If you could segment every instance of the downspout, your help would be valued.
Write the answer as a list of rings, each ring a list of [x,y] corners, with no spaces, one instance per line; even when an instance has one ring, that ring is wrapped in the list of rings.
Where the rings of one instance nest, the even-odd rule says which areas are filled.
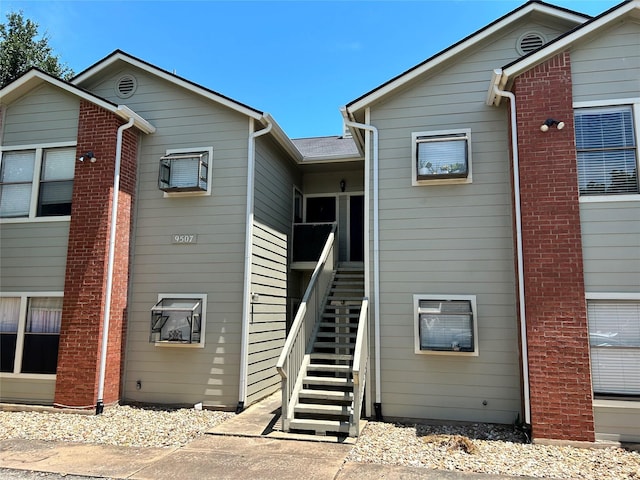
[[[109,335],[109,329],[111,302],[113,283],[113,275],[115,252],[116,226],[117,222],[119,190],[120,186],[120,174],[122,154],[123,132],[134,125],[134,119],[132,116],[127,123],[120,126],[117,131],[117,136],[113,193],[110,226],[109,251],[108,255],[107,280],[103,324],[98,388],[96,408],[96,415],[102,414],[104,408],[104,404],[103,400],[106,369],[107,351],[107,346]]]
[[[246,398],[248,360],[249,328],[250,324],[249,319],[251,304],[251,287],[252,253],[254,208],[255,162],[255,139],[270,132],[273,128],[273,124],[269,119],[266,113],[263,119],[267,122],[267,126],[263,129],[258,131],[253,131],[254,127],[254,119],[250,120],[250,127],[253,132],[249,135],[248,144],[248,162],[246,204],[247,202],[246,217],[246,229],[245,244],[243,301],[242,320],[242,331],[240,361],[239,394],[239,401],[236,409],[236,413],[240,413],[244,408]]]
[[[354,122],[349,119],[346,108],[341,109],[346,126],[361,129],[372,133],[373,139],[373,155],[372,159],[373,181],[373,246],[374,276],[374,354],[375,376],[375,397],[374,408],[377,420],[382,420],[381,391],[380,379],[381,375],[380,368],[381,364],[380,345],[380,279],[379,256],[379,206],[378,187],[379,181],[378,177],[379,149],[379,133],[377,128],[373,125]],[[368,149],[364,155],[369,155]]]
[[[501,71],[496,71],[494,75],[493,93],[499,96],[508,98],[510,101],[510,113],[513,171],[516,238],[519,306],[521,347],[523,379],[524,409],[525,423],[527,427],[531,425],[530,388],[529,378],[525,299],[524,271],[521,210],[519,166],[518,137],[516,111],[516,100],[515,96],[512,92],[499,89],[498,82],[501,77]]]

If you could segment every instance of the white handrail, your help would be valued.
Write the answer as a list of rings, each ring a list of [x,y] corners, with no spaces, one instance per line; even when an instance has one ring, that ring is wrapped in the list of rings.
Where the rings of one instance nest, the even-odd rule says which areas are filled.
[[[358,321],[358,326],[354,351],[352,372],[353,376],[354,392],[354,398],[352,418],[353,423],[352,427],[356,436],[360,434],[360,414],[362,407],[367,370],[369,361],[368,350],[368,338],[369,334],[368,329],[368,299],[364,297]]]

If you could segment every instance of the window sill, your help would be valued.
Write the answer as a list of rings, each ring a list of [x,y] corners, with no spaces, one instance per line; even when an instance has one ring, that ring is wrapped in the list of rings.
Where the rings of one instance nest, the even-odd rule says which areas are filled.
[[[593,401],[593,408],[608,408],[625,409],[640,410],[640,398],[633,399],[629,397],[628,398],[612,399],[595,398]]]
[[[154,346],[159,347],[184,348],[204,348],[204,343],[185,343],[177,341],[159,341],[154,342]]]
[[[22,373],[14,373],[2,372],[0,374],[0,378],[20,379],[27,380],[49,380],[56,381],[56,374],[44,374]]]
[[[10,218],[0,218],[0,224],[10,224],[33,223],[37,223],[60,222],[70,222],[71,218],[70,214],[65,216],[36,217],[26,218],[28,217]]]
[[[596,203],[619,202],[640,202],[640,194],[629,194],[627,195],[603,195],[581,196],[579,198],[579,203]]]
[[[471,176],[463,178],[453,178],[437,179],[433,179],[423,180],[416,178],[412,181],[412,186],[442,185],[450,185],[471,184],[472,180]]]
[[[421,355],[438,355],[459,356],[476,357],[480,354],[476,351],[472,352],[454,351],[442,350],[443,351],[437,350],[420,350],[415,352],[416,354]]]

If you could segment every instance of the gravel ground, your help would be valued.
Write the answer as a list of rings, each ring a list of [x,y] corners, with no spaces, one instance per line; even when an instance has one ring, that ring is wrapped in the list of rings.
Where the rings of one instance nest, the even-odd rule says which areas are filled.
[[[640,453],[617,448],[591,449],[524,444],[522,436],[510,427],[485,424],[433,426],[369,422],[347,458],[351,462],[375,463],[454,471],[577,480],[640,480]],[[0,411],[0,440],[15,438],[56,441],[81,442],[122,446],[149,447],[180,447],[233,416],[230,412],[188,409],[169,410],[117,406],[108,409],[100,416],[74,414]]]
[[[640,480],[640,453],[618,448],[587,449],[529,444],[511,427],[482,424],[459,426],[398,425],[389,423],[369,422],[346,461],[386,464],[465,472],[578,480]]]

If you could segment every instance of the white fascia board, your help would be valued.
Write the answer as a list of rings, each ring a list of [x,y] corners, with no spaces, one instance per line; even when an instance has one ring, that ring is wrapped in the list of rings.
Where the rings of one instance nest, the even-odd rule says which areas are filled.
[[[448,61],[452,58],[489,37],[523,17],[533,12],[537,12],[552,16],[578,24],[582,24],[589,19],[583,16],[574,14],[565,10],[559,10],[552,6],[536,3],[532,3],[507,16],[457,44],[448,50],[443,51],[424,63],[410,70],[384,85],[378,89],[354,102],[347,107],[350,112],[355,112],[373,103],[384,96],[434,68]]]
[[[72,80],[72,83],[77,85],[92,77],[116,62],[122,61],[147,72],[152,75],[156,76],[190,91],[257,120],[262,118],[263,114],[205,88],[188,81],[177,76],[127,55],[121,52],[117,52],[106,59],[90,68]]]
[[[272,128],[271,133],[277,141],[294,160],[297,164],[302,161],[303,157],[301,153],[284,131],[275,120],[269,113],[265,113],[260,120],[265,120],[273,125]]]
[[[127,120],[134,118],[134,126],[144,133],[149,134],[153,133],[157,130],[153,125],[146,120],[128,107],[124,105],[119,105],[116,110],[116,114]]]
[[[640,0],[636,0],[622,4],[617,8],[605,15],[576,29],[576,30],[541,49],[518,62],[503,69],[503,85],[511,78],[519,75],[540,63],[567,49],[582,38],[618,20],[630,12],[636,10],[640,10]]]

